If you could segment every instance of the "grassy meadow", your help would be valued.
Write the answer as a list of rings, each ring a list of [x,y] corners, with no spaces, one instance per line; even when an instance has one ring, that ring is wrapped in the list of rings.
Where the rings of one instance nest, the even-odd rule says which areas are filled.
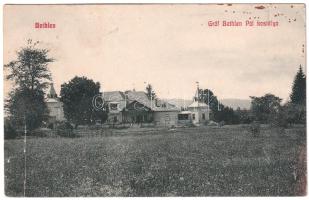
[[[253,138],[247,127],[239,126],[225,126],[220,128],[214,127],[207,127],[185,128],[173,130],[156,130],[140,129],[140,131],[120,130],[80,131],[81,137],[75,138],[47,137],[37,138],[31,137],[27,138],[27,161],[26,168],[27,174],[25,196],[50,196],[54,197],[71,196],[279,196],[304,195],[306,169],[305,165],[306,151],[305,127],[301,127],[288,129],[262,128],[260,137]],[[24,166],[23,139],[15,139],[13,140],[5,140],[5,192],[7,196],[23,196]]]

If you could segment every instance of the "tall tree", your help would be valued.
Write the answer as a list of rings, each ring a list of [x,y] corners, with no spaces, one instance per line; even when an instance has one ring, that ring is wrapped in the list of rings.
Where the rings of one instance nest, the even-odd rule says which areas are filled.
[[[301,66],[300,66],[298,71],[294,79],[293,85],[292,88],[292,92],[290,96],[291,102],[295,104],[305,104],[306,100],[306,79],[305,74],[304,74]]]
[[[96,114],[96,111],[92,104],[93,97],[101,93],[99,92],[100,88],[100,83],[92,80],[85,77],[78,77],[76,76],[67,83],[62,84],[60,93],[61,97],[61,101],[63,102],[63,106],[65,117],[71,122],[75,124],[75,127],[82,124],[89,124],[94,122]]]
[[[148,84],[146,87],[146,94],[149,99],[155,100],[156,98],[156,93],[155,93],[151,84]]]
[[[27,88],[23,88],[21,89],[16,89],[9,94],[9,99],[6,106],[10,114],[10,119],[12,124],[18,127],[22,127],[22,126],[26,125],[27,130],[31,131],[38,127],[42,125],[43,121],[47,120],[48,116],[48,109],[44,101],[44,94],[42,90],[34,89],[36,90],[31,90]]]
[[[48,57],[48,50],[43,48],[38,48],[39,41],[34,43],[29,39],[26,46],[17,51],[17,59],[3,66],[9,71],[5,79],[12,81],[14,85],[14,87],[7,100],[6,104],[6,108],[10,117],[14,123],[15,126],[26,124],[29,129],[33,129],[41,125],[48,112],[44,99],[44,90],[48,85],[48,83],[51,79],[51,75],[48,69],[48,64],[52,62],[55,59]]]
[[[17,59],[4,66],[10,71],[6,78],[14,82],[15,86],[19,88],[26,88],[32,90],[43,90],[48,87],[49,82],[51,79],[51,74],[48,68],[48,64],[54,61],[54,59],[48,56],[49,50],[45,49],[37,48],[38,42],[33,43],[32,40],[28,40],[27,46],[20,49],[17,53]]]

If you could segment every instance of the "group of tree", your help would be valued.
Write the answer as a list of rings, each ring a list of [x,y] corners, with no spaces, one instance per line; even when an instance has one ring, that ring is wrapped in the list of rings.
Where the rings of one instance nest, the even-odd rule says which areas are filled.
[[[205,103],[210,106],[209,107],[211,111],[211,113],[210,118],[215,121],[218,122],[223,122],[226,124],[228,124],[251,123],[248,121],[248,117],[245,116],[248,114],[246,110],[242,110],[238,109],[235,112],[233,108],[226,106],[219,102],[218,98],[214,94],[210,89],[199,89],[196,97],[195,98],[194,96],[195,100]]]
[[[282,126],[286,127],[293,124],[306,124],[306,77],[303,71],[301,65],[294,79],[292,87],[292,91],[290,95],[290,99],[286,103],[282,104],[282,99],[272,94],[267,94],[261,97],[251,97],[252,100],[251,105],[251,109],[252,115],[254,120],[263,123],[270,123],[278,126]]]
[[[7,116],[5,120],[5,138],[11,138],[15,136],[19,130],[30,132],[37,128],[42,126],[48,119],[49,111],[45,102],[46,90],[52,79],[48,66],[48,65],[55,60],[49,56],[49,50],[44,48],[38,48],[39,42],[33,42],[32,40],[28,40],[26,46],[17,51],[17,58],[4,66],[7,71],[6,79],[12,83],[13,87],[6,100],[5,105]],[[106,110],[96,110],[92,105],[92,100],[94,96],[99,94],[100,88],[100,84],[84,77],[74,77],[72,80],[61,85],[61,100],[64,106],[64,113],[67,120],[76,125],[93,123],[97,120],[105,121],[107,117]]]
[[[242,109],[239,108],[235,110],[220,103],[217,98],[211,90],[207,89],[199,89],[197,97],[194,99],[208,104],[211,110],[211,119],[217,122],[224,122],[227,124],[247,124],[256,121],[260,123],[273,124],[281,126],[285,126],[293,124],[306,124],[306,78],[301,66],[300,66],[298,71],[294,79],[291,93],[290,98],[286,103],[282,104],[282,99],[272,94],[268,93],[263,96],[259,97],[254,96],[250,96],[251,100],[251,106],[250,110]]]
[[[107,109],[106,105],[101,106],[106,110],[100,109],[96,109],[93,105],[93,98],[98,95],[100,95],[100,83],[92,80],[85,77],[78,77],[76,76],[67,83],[62,84],[60,94],[61,98],[60,99],[63,104],[63,108],[66,119],[74,124],[76,128],[80,125],[94,124],[98,119],[102,124],[107,118],[107,112],[106,114]],[[104,104],[104,101],[100,102]]]
[[[51,75],[48,69],[47,65],[55,60],[48,56],[48,50],[43,48],[44,49],[37,48],[38,42],[32,42],[32,40],[28,40],[26,46],[17,51],[17,58],[4,66],[9,71],[6,77],[7,80],[12,82],[13,88],[6,100],[5,108],[8,114],[7,121],[9,121],[8,126],[19,127],[24,127],[25,129],[30,131],[42,125],[42,122],[47,119],[48,114],[48,110],[44,100],[44,91],[47,87],[50,80],[51,82]]]

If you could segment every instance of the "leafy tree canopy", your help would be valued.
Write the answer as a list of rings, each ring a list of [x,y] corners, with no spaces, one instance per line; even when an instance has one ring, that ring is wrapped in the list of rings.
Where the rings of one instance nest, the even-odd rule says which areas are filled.
[[[256,120],[265,123],[269,122],[273,117],[274,115],[278,114],[278,113],[280,109],[280,104],[282,100],[282,99],[272,94],[268,93],[263,96],[260,97],[250,96],[251,100],[251,111],[255,119]]]
[[[4,67],[9,70],[9,74],[6,77],[7,80],[12,80],[18,88],[27,88],[33,90],[42,90],[48,87],[48,84],[51,79],[51,75],[48,69],[48,64],[54,61],[54,59],[48,56],[49,50],[45,49],[41,49],[37,47],[39,42],[32,43],[32,40],[28,40],[27,46],[20,49],[17,53],[17,59],[12,61]]]
[[[300,66],[298,71],[294,79],[293,85],[292,88],[292,92],[290,96],[291,102],[297,104],[305,104],[306,100],[306,79],[305,74],[304,74],[301,66]]]
[[[62,84],[60,93],[61,97],[61,101],[63,102],[63,107],[65,116],[69,121],[74,123],[76,126],[82,124],[89,124],[94,122],[96,114],[96,110],[92,104],[93,97],[100,94],[100,83],[92,80],[85,77],[78,77],[76,76],[67,83]]]
[[[48,110],[46,105],[44,101],[44,94],[42,90],[37,89],[33,90],[26,88],[18,89],[11,92],[7,101],[6,107],[10,114],[10,118],[13,124],[18,127],[24,126],[26,122],[27,130],[31,131],[41,126],[43,121],[47,120],[48,114]]]
[[[156,99],[156,93],[155,93],[151,84],[148,84],[146,87],[146,94],[148,98],[153,100]]]

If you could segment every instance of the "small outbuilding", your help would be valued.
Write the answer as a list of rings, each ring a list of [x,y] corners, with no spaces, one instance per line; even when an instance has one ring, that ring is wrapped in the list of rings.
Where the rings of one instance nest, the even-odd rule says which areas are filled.
[[[205,103],[197,101],[194,101],[193,103],[188,106],[188,110],[191,114],[191,119],[193,124],[198,125],[206,123],[208,120],[209,122],[209,115],[210,111],[209,106]]]
[[[192,123],[192,113],[189,111],[180,111],[182,112],[178,113],[178,125],[183,126],[191,125]]]
[[[65,120],[63,108],[63,104],[58,97],[55,91],[53,84],[51,84],[49,93],[47,95],[46,104],[49,111],[49,115],[48,122],[52,124],[56,122],[63,121]]]

